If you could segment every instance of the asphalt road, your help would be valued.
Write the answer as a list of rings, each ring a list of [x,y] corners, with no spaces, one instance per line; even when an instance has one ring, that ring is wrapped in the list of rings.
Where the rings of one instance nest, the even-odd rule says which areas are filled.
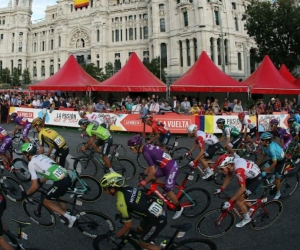
[[[293,196],[287,199],[282,200],[284,207],[282,215],[270,228],[260,231],[255,231],[248,225],[242,228],[234,228],[223,237],[212,240],[217,244],[218,249],[227,250],[234,250],[238,249],[249,250],[262,249],[267,250],[282,249],[291,250],[300,248],[300,239],[299,235],[300,227],[300,215],[299,211],[300,203],[300,193],[298,189]],[[34,247],[45,250],[58,250],[62,249],[69,250],[73,249],[80,250],[87,250],[92,249],[92,239],[84,235],[75,228],[68,228],[57,220],[56,225],[51,228],[44,228],[35,224],[25,230],[30,240],[24,242],[25,246],[30,247]],[[8,207],[4,214],[3,219],[12,232],[16,232],[16,225],[9,220],[16,219],[30,221],[23,210],[21,203],[14,203],[8,200]],[[82,209],[90,209],[102,212],[113,218],[116,212],[114,198],[105,194],[95,203],[84,203]],[[175,221],[169,215],[168,225],[162,233],[163,236],[170,236],[174,231],[169,225],[189,222],[194,226],[186,235],[183,239],[195,237],[199,237],[195,230],[195,225],[200,216],[193,219],[182,217]],[[54,128],[62,134],[67,141],[70,147],[70,153],[74,154],[75,147],[81,140],[80,136],[80,131],[73,129]],[[200,180],[195,186],[199,186],[208,190],[212,198],[210,206],[207,211],[220,207],[222,201],[213,197],[213,193],[216,187],[213,183]],[[126,134],[113,133],[114,141],[126,145],[127,139],[130,135]],[[186,137],[178,139],[181,146],[191,147],[194,141]],[[238,188],[234,181],[228,188],[228,192],[233,192]],[[135,161],[136,157],[128,148],[127,154],[129,158]],[[12,131],[13,125],[2,124],[8,131]],[[131,185],[137,185],[137,176],[128,183]],[[159,237],[158,242],[164,239],[164,237]],[[138,172],[143,171],[138,168]]]

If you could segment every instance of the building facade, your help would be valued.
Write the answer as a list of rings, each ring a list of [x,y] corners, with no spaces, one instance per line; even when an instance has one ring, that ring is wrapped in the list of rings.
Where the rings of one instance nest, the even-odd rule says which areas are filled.
[[[57,71],[64,63],[70,54],[74,54],[79,62],[93,63],[102,69],[107,62],[112,62],[117,70],[125,64],[132,52],[136,52],[140,59],[144,61],[150,61],[156,57],[161,56],[161,65],[165,68],[168,83],[173,82],[188,70],[194,63],[202,51],[206,51],[216,65],[225,71],[229,75],[237,79],[243,79],[250,75],[250,49],[256,45],[244,29],[244,22],[242,16],[250,1],[240,0],[89,0],[89,6],[79,9],[74,9],[74,0],[57,0],[57,5],[47,6],[44,20],[31,21],[33,0],[10,0],[7,8],[0,9],[0,68],[8,68],[12,71],[15,66],[23,69],[28,68],[34,82],[46,79]]]

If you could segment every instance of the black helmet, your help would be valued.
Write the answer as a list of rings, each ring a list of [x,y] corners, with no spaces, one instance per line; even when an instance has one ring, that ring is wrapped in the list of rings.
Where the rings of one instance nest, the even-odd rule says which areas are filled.
[[[291,114],[295,114],[295,111],[292,109],[287,113]]]
[[[287,122],[290,123],[296,122],[295,121],[295,119],[291,117],[290,117]]]
[[[225,119],[221,118],[219,118],[216,122],[216,124],[225,124]]]
[[[87,119],[83,118],[84,119],[80,119],[78,124],[81,126],[82,125],[88,125],[89,123],[89,121]]]

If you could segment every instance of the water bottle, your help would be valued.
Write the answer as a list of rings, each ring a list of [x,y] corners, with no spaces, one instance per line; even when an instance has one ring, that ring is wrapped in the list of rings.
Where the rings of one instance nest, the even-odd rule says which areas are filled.
[[[165,241],[164,239],[160,244],[161,249],[164,249],[166,247],[167,243],[166,239]]]

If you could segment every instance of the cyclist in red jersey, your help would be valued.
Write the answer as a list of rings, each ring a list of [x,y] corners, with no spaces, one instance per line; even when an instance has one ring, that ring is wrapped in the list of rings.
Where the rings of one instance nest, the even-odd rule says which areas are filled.
[[[152,132],[149,137],[150,139],[146,142],[151,143],[157,140],[158,144],[161,146],[164,151],[166,151],[166,146],[168,143],[171,137],[171,133],[167,127],[166,126],[166,125],[159,121],[154,121],[153,116],[148,116],[144,118],[145,124],[150,126],[152,128]],[[155,136],[152,138],[150,137]]]

